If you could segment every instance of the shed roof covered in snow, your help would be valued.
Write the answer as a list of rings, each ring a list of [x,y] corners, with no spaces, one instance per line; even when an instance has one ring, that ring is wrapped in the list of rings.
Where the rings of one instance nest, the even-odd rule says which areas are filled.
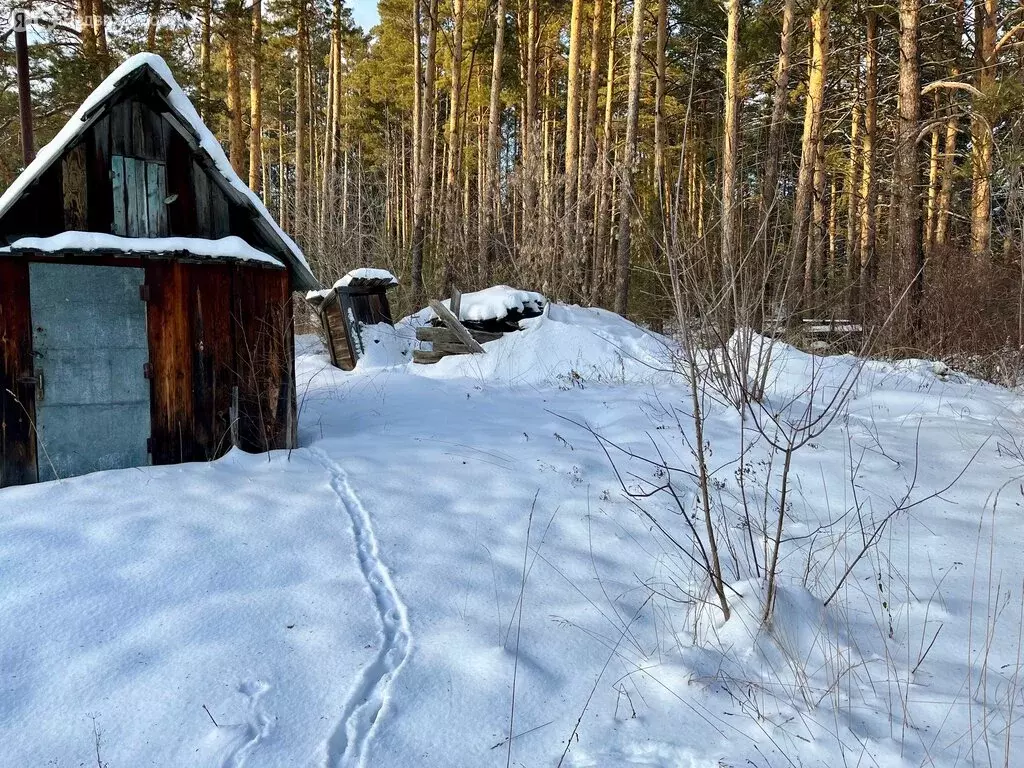
[[[24,237],[49,238],[64,232],[80,230],[132,238],[185,237],[217,240],[236,235],[250,246],[240,258],[251,261],[253,252],[264,253],[289,269],[294,290],[313,290],[320,287],[297,244],[283,231],[260,200],[237,175],[221,147],[159,56],[144,53],[132,57],[119,66],[83,103],[71,119],[0,198],[0,243],[17,251]],[[195,244],[187,250],[195,256],[214,256]],[[148,246],[133,246],[133,253],[148,251]],[[214,249],[220,259],[225,252]],[[63,244],[80,246],[80,241]]]
[[[388,270],[376,268],[358,268],[348,272],[334,284],[334,289],[345,288],[389,288],[399,285],[398,279]]]

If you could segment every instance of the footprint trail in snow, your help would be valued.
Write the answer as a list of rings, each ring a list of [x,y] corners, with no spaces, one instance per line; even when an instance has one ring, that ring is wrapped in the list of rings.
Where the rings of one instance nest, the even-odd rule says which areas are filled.
[[[373,729],[386,702],[392,680],[408,656],[412,643],[406,608],[381,557],[369,514],[353,490],[343,469],[321,449],[312,449],[313,454],[331,475],[330,484],[351,522],[360,569],[372,593],[381,626],[382,638],[380,647],[374,660],[362,670],[344,707],[341,718],[327,742],[324,764],[329,768],[349,768],[363,765]]]

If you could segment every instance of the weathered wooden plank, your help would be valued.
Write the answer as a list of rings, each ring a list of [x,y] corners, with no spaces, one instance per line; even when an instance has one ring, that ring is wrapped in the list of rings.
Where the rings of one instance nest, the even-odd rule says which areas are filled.
[[[461,308],[462,294],[460,290],[454,286],[452,286],[452,295],[450,299],[450,306],[453,316],[461,321]]]
[[[133,100],[130,105],[131,132],[134,143],[133,155],[142,159],[150,160],[154,159],[152,141],[152,134],[146,118],[147,107],[139,101]]]
[[[231,234],[230,209],[228,201],[222,190],[215,183],[210,183],[211,219],[211,229],[209,237],[218,238],[225,237]]]
[[[167,193],[171,200],[167,205],[169,234],[173,236],[195,236],[197,231],[196,224],[196,214],[195,191],[192,184],[192,166],[190,150],[186,142],[177,132],[173,132],[169,137],[166,167],[166,181]]]
[[[437,351],[417,350],[413,350],[413,362],[420,364],[432,364],[437,362],[450,354],[472,354],[468,352],[458,353],[453,353]]]
[[[70,231],[82,231],[88,229],[86,146],[85,142],[80,142],[65,155],[62,161],[62,188],[64,200],[63,210],[65,228]]]
[[[192,264],[187,269],[189,276],[189,303],[191,339],[190,352],[192,357],[193,433],[195,459],[213,460],[231,448],[231,397],[235,384],[233,331],[230,313],[231,271],[228,265]]]
[[[252,268],[241,265],[232,265],[233,322],[235,349],[235,370],[238,376],[239,395],[238,438],[240,447],[247,451],[259,452],[293,446],[295,439],[295,400],[293,362],[294,336],[288,271]]]
[[[146,190],[145,162],[135,158],[125,157],[124,162],[125,171],[124,175],[127,203],[126,209],[127,231],[129,237],[148,237],[148,210]]]
[[[163,237],[168,235],[167,207],[165,203],[166,194],[165,167],[162,163],[148,162],[145,165],[148,220],[148,232],[150,237]]]
[[[133,154],[133,142],[131,132],[131,107],[130,102],[122,102],[112,106],[109,113],[110,134],[111,142],[111,153],[115,155],[128,156]]]
[[[150,360],[153,371],[151,398],[152,430],[152,464],[167,464],[196,459],[194,443],[193,357],[185,353],[191,341],[190,315],[188,309],[188,265],[170,261],[153,260],[146,263],[146,280],[150,293],[147,314]]]
[[[342,305],[336,293],[332,293],[328,301],[322,309],[322,318],[332,362],[335,366],[343,370],[349,371],[355,369],[356,357],[344,318]]]
[[[416,339],[423,341],[458,341],[458,336],[447,327],[423,326],[416,328]],[[504,335],[502,333],[490,332],[467,329],[472,337],[481,344],[499,339]]]
[[[111,176],[110,135],[109,116],[103,116],[92,126],[86,138],[87,152],[87,218],[88,224],[86,228],[91,231],[107,233],[113,233],[113,194]]]
[[[471,336],[469,332],[453,314],[449,309],[436,300],[430,300],[430,306],[445,325],[447,327],[454,332],[459,339],[472,351],[478,353],[484,353],[485,351],[481,345]]]
[[[194,195],[194,208],[196,216],[196,223],[195,230],[192,234],[199,237],[212,237],[211,219],[212,205],[210,195],[210,182],[205,172],[197,163],[193,162],[192,167],[191,182]]]
[[[128,236],[127,199],[124,158],[120,155],[113,155],[111,159],[111,175],[113,199],[113,234],[121,236]]]
[[[473,354],[473,351],[469,349],[460,341],[455,341],[451,342],[445,341],[434,341],[432,344],[433,351],[442,352],[449,354]]]
[[[0,487],[31,483],[37,480],[36,443],[33,426],[35,417],[34,388],[18,380],[32,374],[32,337],[28,262],[20,258],[0,258],[0,377]]]

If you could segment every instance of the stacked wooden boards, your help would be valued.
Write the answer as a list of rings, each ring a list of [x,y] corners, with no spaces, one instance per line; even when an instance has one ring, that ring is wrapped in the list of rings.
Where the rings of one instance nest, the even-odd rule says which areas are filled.
[[[430,305],[441,324],[416,328],[417,340],[431,343],[432,350],[413,350],[413,361],[422,364],[433,364],[449,355],[478,354],[486,353],[481,344],[501,338],[501,333],[472,330],[465,327],[458,318],[461,296],[458,291],[454,291],[451,302],[452,311],[436,300],[431,300]]]

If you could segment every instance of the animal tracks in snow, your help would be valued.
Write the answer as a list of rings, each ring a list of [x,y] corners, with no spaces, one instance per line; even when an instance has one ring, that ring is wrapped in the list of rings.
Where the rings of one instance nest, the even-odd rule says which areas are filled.
[[[324,763],[328,768],[347,768],[363,765],[371,735],[386,702],[391,682],[408,655],[411,647],[411,637],[406,608],[381,557],[369,514],[353,490],[343,469],[322,450],[313,448],[313,453],[331,476],[331,486],[351,521],[360,570],[373,596],[381,626],[382,638],[379,650],[373,661],[362,670],[343,709],[341,717],[327,741]]]

